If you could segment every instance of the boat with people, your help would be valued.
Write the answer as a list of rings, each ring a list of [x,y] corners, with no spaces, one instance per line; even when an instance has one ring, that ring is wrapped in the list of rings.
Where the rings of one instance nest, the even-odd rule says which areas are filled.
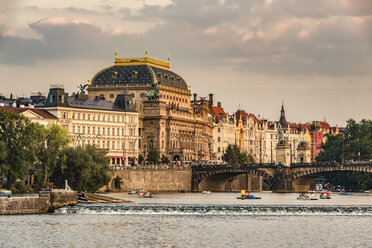
[[[320,199],[331,199],[330,192],[328,191],[322,191],[320,195],[319,196]]]
[[[0,190],[0,196],[10,196],[12,194],[11,190],[1,189]]]
[[[254,195],[245,195],[237,197],[237,199],[243,199],[241,200],[250,199],[261,199],[261,197],[258,197]]]
[[[297,200],[318,200],[318,199],[315,194],[311,193],[308,194],[302,193],[297,197]]]
[[[152,198],[152,192],[145,192],[143,195],[144,198]]]
[[[241,190],[241,196],[238,196],[237,199],[245,200],[246,199],[261,199],[261,197],[258,197],[252,194],[248,193],[245,192],[245,190]]]

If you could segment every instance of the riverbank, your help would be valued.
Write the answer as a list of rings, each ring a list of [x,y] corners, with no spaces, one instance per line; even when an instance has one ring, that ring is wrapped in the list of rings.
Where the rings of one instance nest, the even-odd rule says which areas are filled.
[[[61,207],[77,204],[77,191],[55,190],[52,191],[40,191],[38,196],[24,196],[18,197],[14,195],[7,197],[0,197],[0,215],[7,215],[30,214],[37,214],[46,213],[54,210]]]

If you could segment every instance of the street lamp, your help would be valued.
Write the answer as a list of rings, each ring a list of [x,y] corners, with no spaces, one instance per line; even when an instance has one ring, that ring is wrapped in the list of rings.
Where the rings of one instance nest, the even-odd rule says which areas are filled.
[[[202,134],[202,138],[203,137],[207,138],[208,142],[209,152],[209,160],[211,160],[211,144],[210,139],[206,134]]]
[[[171,138],[177,139],[179,141],[180,149],[181,159],[180,157],[181,162],[181,166],[183,162],[183,150],[182,143],[179,137],[175,136],[174,136]]]

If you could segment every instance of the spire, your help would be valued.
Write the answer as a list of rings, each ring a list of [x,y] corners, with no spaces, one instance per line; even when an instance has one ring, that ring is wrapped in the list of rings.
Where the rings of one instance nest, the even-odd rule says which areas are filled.
[[[170,63],[170,53],[168,51],[168,63]]]
[[[117,57],[117,48],[115,48],[115,60]]]
[[[147,46],[145,48],[145,57],[147,58],[148,57]]]
[[[281,126],[281,128],[287,128],[288,125],[285,117],[284,103],[282,99],[282,105],[280,118],[279,122]]]

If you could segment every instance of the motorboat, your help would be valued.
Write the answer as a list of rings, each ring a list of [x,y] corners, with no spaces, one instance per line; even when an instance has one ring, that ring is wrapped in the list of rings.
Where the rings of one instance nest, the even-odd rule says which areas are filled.
[[[318,200],[318,199],[315,194],[310,194],[304,195],[306,194],[302,194],[298,196],[297,199],[298,200]]]
[[[152,192],[147,192],[143,194],[143,197],[146,198],[152,198]]]
[[[254,195],[243,195],[236,198],[239,199],[244,200],[247,199],[261,199],[261,197],[258,197]]]
[[[200,193],[205,194],[211,194],[211,191],[203,191]]]
[[[8,196],[12,194],[11,190],[1,189],[0,190],[0,196]]]
[[[319,195],[320,200],[321,199],[331,199],[330,192],[324,191]]]
[[[137,191],[132,191],[127,193],[130,195],[137,195]]]

